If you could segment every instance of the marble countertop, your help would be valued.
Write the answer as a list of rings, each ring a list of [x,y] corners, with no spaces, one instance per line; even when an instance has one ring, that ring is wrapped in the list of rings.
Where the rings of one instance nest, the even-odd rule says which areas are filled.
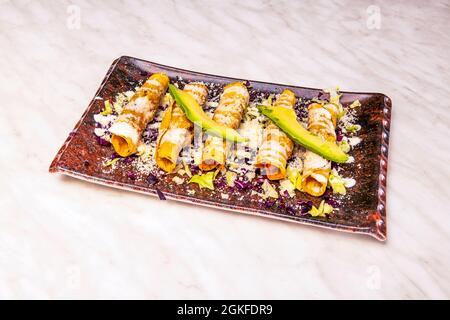
[[[450,298],[450,225],[448,214],[450,191],[450,115],[450,69],[450,2],[438,0],[426,7],[421,0],[394,4],[390,1],[154,1],[43,1],[0,0],[0,91],[3,102],[0,119],[0,298],[377,298]],[[393,102],[388,183],[388,241],[382,243],[368,237],[341,233],[177,203],[94,185],[47,172],[50,162],[91,99],[113,60],[122,55],[130,55],[163,64],[202,72],[311,87],[330,87],[338,84],[343,91],[384,92]]]

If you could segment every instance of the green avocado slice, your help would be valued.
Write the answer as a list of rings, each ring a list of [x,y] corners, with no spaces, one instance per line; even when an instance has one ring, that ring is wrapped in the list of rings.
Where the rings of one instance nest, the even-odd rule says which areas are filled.
[[[318,136],[313,134],[303,127],[297,120],[296,114],[293,110],[285,108],[262,105],[257,105],[259,111],[271,120],[285,133],[295,142],[301,145],[307,149],[321,156],[326,159],[339,163],[343,163],[347,161],[349,157],[339,148],[337,144],[327,141]]]
[[[237,131],[233,129],[220,124],[211,119],[203,110],[199,104],[195,100],[191,95],[179,89],[173,85],[169,83],[169,91],[179,107],[182,109],[188,119],[192,122],[198,125],[205,131],[209,134],[231,141],[238,142],[245,142],[249,139],[241,136]]]

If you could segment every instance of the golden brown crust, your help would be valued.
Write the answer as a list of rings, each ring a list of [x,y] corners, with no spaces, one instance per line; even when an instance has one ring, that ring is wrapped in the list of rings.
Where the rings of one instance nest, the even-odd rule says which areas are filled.
[[[305,155],[304,170],[302,176],[302,190],[313,196],[320,196],[325,192],[331,170],[331,162],[326,160],[310,151],[306,151]],[[338,115],[338,108],[335,104],[329,103],[324,104],[314,103],[308,106],[308,112],[309,116],[308,121],[308,128],[311,132],[320,136],[326,140],[333,142],[336,141],[335,129]]]
[[[214,113],[213,120],[222,125],[235,129],[239,127],[245,108],[248,106],[249,100],[248,90],[244,84],[240,82],[235,82],[225,86],[217,108]],[[202,155],[202,160],[199,166],[201,170],[208,171],[218,167],[223,168],[225,164],[227,145],[225,141],[221,138],[210,136],[208,136],[205,142]]]
[[[127,156],[136,152],[138,143],[143,132],[148,123],[153,119],[160,104],[160,102],[166,91],[169,83],[169,78],[164,73],[155,73],[138,89],[124,108],[113,125],[111,126],[110,131],[112,135],[111,141],[116,152],[122,156]]]
[[[255,166],[264,170],[264,172],[270,180],[278,180],[286,177],[286,170],[287,160],[291,157],[294,144],[283,131],[279,129],[276,125],[271,122],[265,129],[264,133],[263,142],[257,156]],[[293,109],[296,101],[295,94],[286,88],[279,96],[274,103],[274,107],[279,107]]]
[[[166,172],[172,172],[176,166],[180,151],[192,141],[192,132],[193,124],[186,116],[180,107],[176,103],[169,106],[165,112],[159,130],[156,149],[156,157],[155,157],[157,165]],[[185,86],[184,91],[192,95],[198,104],[202,107],[206,102],[208,93],[208,89],[204,84],[198,83],[190,83]]]

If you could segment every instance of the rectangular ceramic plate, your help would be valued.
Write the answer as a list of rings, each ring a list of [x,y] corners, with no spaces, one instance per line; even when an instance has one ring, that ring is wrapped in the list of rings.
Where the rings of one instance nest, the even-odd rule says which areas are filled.
[[[325,218],[314,218],[292,209],[301,201],[311,201],[317,205],[322,199],[298,192],[295,198],[283,200],[270,208],[263,207],[260,202],[254,200],[250,190],[231,192],[229,199],[222,199],[218,191],[203,189],[191,196],[187,193],[185,184],[179,185],[173,183],[170,176],[162,176],[156,184],[150,185],[145,181],[133,180],[128,177],[126,169],[119,169],[108,173],[102,170],[102,160],[113,153],[113,148],[99,145],[93,133],[95,125],[93,115],[101,111],[104,105],[104,100],[113,100],[117,93],[132,90],[152,73],[164,72],[174,81],[178,76],[188,81],[200,81],[216,83],[221,85],[245,79],[231,78],[189,71],[166,66],[130,57],[122,57],[113,62],[94,98],[57,154],[50,167],[50,172],[58,172],[87,181],[122,189],[153,195],[157,194],[157,188],[169,199],[238,212],[343,231],[370,235],[381,241],[386,240],[386,181],[391,101],[387,96],[379,93],[364,93],[342,92],[341,103],[345,106],[358,99],[363,106],[356,109],[358,121],[362,128],[358,135],[363,141],[353,149],[351,154],[355,159],[354,163],[342,165],[344,172],[356,179],[357,183],[340,202],[340,208]],[[253,92],[280,93],[284,88],[288,88],[305,101],[323,95],[323,90],[254,81],[248,81]]]

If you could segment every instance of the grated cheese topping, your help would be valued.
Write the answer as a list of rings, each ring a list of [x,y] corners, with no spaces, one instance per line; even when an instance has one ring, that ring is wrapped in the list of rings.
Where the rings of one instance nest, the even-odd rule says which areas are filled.
[[[256,176],[256,169],[254,165],[258,149],[262,145],[264,129],[270,122],[257,108],[258,104],[270,105],[277,96],[272,94],[267,97],[262,93],[258,93],[256,97],[252,95],[252,100],[244,112],[242,121],[238,131],[243,137],[248,138],[248,142],[237,144],[233,144],[229,151],[225,168],[222,172],[229,186],[233,186],[236,179],[243,179],[251,182]],[[145,179],[151,173],[157,176],[164,174],[156,164],[155,158],[156,144],[156,138],[165,110],[174,100],[168,92],[161,100],[161,106],[158,110],[153,120],[147,127],[142,140],[138,146],[137,155],[131,164],[136,173],[137,179]],[[252,195],[257,195],[262,199],[272,198],[277,199],[279,195],[293,197],[295,196],[296,181],[301,175],[305,153],[305,148],[296,145],[293,152],[293,156],[288,160],[287,171],[291,173],[288,178],[276,182],[265,180],[261,186],[263,193],[251,190]],[[194,126],[194,142],[181,150],[180,159],[175,171],[178,175],[173,177],[172,181],[178,185],[185,184],[187,180],[182,176],[192,177],[190,166],[200,165],[205,137],[200,127]],[[112,107],[112,114],[103,115],[99,114],[93,115],[96,126],[93,134],[109,142],[111,136],[109,129],[126,104],[135,92],[127,91],[116,95]],[[358,107],[362,105],[356,100],[342,112],[337,126],[345,135],[342,140],[352,149],[361,142],[361,138],[357,136],[359,130],[348,131],[344,128],[358,128],[356,115]],[[222,92],[222,85],[205,82],[209,89],[209,99],[205,107],[205,112],[212,118]],[[114,170],[125,167],[125,161],[106,159],[102,160],[105,165],[104,170]],[[334,104],[340,104],[339,99],[341,95],[336,91],[330,90]],[[354,186],[356,182],[352,177],[343,178],[346,187]],[[195,190],[187,188],[187,192],[190,196],[195,194]],[[306,118],[298,119],[305,127],[307,125]],[[228,199],[229,195],[221,192],[222,199]],[[354,157],[350,156],[347,163],[354,163]],[[301,102],[300,97],[297,103]],[[184,80],[179,78],[179,82]],[[306,108],[306,104],[301,107]],[[342,169],[338,165],[338,170]]]

